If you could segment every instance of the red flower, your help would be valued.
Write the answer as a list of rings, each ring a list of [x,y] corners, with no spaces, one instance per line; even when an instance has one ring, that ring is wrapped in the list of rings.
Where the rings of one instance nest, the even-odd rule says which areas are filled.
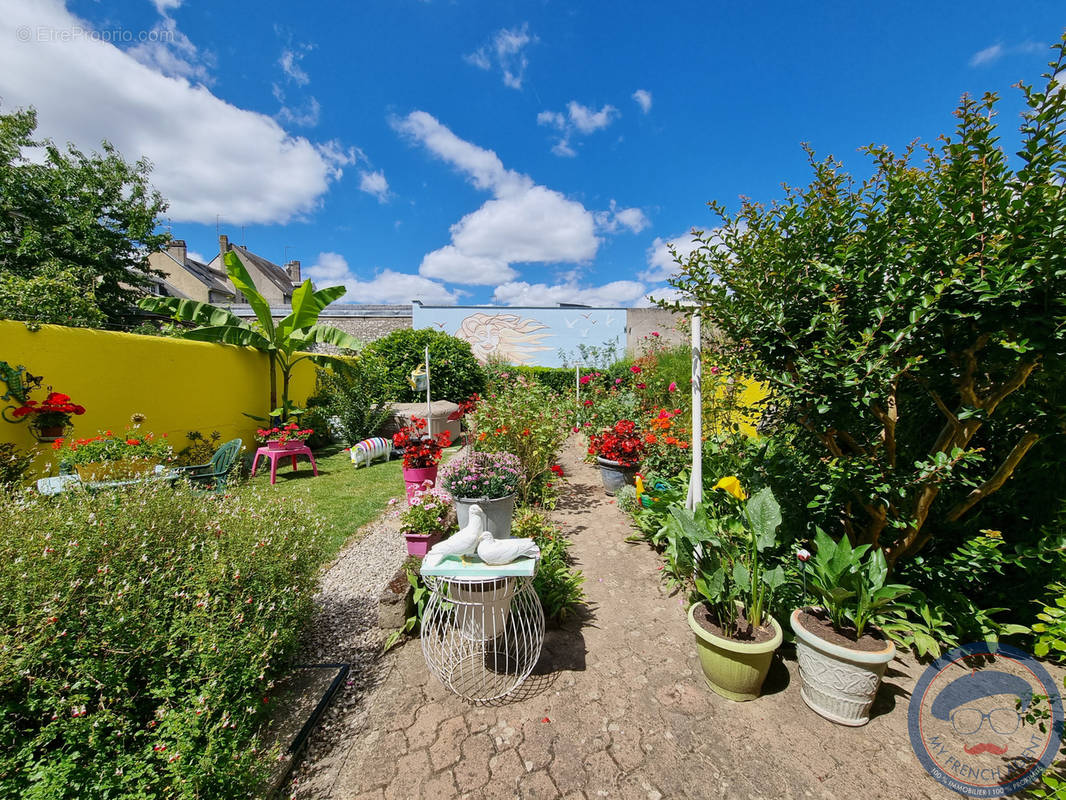
[[[637,366],[638,365],[634,365],[630,367],[630,371],[634,374],[640,374],[642,371],[641,367]]]

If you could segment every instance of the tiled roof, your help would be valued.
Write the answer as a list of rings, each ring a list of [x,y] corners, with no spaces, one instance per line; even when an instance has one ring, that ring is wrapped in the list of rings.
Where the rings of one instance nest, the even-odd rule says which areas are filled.
[[[263,274],[280,290],[287,296],[291,295],[294,287],[291,279],[286,271],[281,267],[266,259],[252,253],[239,245],[230,244],[231,250],[237,252],[240,258],[251,263]]]

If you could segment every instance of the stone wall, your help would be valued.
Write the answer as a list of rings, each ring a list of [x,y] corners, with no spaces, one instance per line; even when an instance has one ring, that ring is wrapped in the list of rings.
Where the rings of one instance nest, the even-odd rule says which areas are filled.
[[[679,326],[686,321],[683,315],[659,308],[631,308],[626,310],[626,344],[627,352],[634,354],[640,350],[640,340],[654,332],[659,333],[661,341],[670,345],[682,344],[688,341],[687,325],[685,331],[680,330]]]
[[[411,328],[411,317],[329,317],[328,311],[319,318],[323,323],[331,325],[365,342],[369,342],[382,338],[391,332],[398,329]]]

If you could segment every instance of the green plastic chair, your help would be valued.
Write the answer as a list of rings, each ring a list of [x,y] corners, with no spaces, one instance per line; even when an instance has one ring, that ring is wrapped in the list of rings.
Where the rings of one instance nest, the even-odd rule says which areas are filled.
[[[219,494],[224,493],[227,487],[227,479],[235,466],[243,443],[239,437],[225,443],[216,451],[208,463],[200,465],[195,465],[178,468],[179,478],[185,478],[195,490]]]

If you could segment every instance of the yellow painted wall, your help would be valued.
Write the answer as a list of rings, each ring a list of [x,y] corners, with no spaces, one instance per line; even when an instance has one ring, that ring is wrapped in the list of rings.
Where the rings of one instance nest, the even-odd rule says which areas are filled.
[[[265,417],[269,410],[269,365],[266,355],[253,349],[159,337],[46,325],[32,332],[21,322],[0,321],[0,360],[13,366],[24,365],[31,374],[43,376],[42,389],[31,393],[31,399],[44,400],[46,386],[69,395],[75,403],[85,406],[86,414],[74,418],[73,436],[89,437],[105,429],[124,430],[131,414],[139,411],[148,417],[141,430],[168,435],[176,451],[187,445],[186,432],[199,429],[206,437],[215,429],[222,434],[222,442],[239,436],[247,449],[253,447],[257,423],[243,415],[243,411]],[[50,445],[36,443],[25,423],[13,424],[0,420],[0,441],[10,441],[22,448],[42,451],[35,465],[41,471],[52,461]],[[314,367],[308,360],[296,365],[290,387],[290,398],[301,405],[314,389]],[[0,381],[0,394],[7,390]],[[279,375],[278,398],[281,394]]]

